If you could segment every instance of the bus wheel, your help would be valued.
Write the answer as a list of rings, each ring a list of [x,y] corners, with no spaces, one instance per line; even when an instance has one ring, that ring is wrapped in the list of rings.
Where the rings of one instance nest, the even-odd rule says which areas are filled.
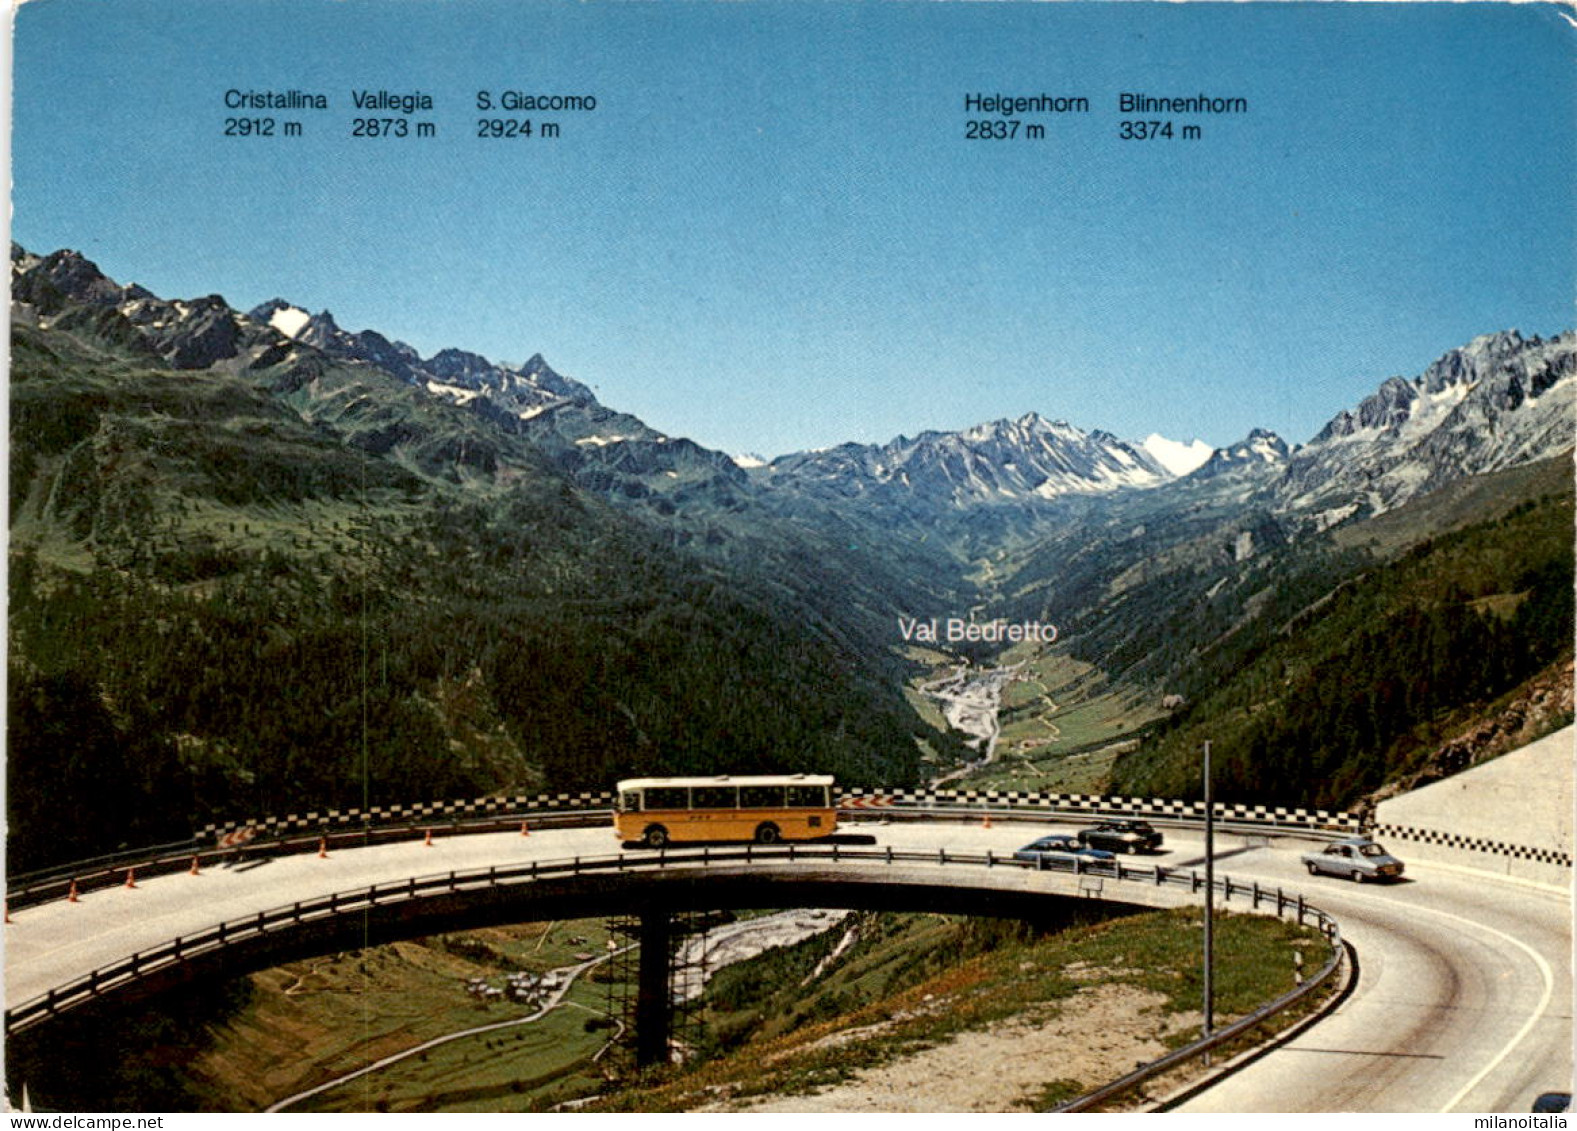
[[[765,822],[756,829],[754,838],[756,843],[763,844],[775,844],[782,840],[780,829],[774,824]]]
[[[643,835],[643,843],[647,848],[660,849],[666,847],[669,842],[669,835],[666,829],[659,824],[647,827]]]

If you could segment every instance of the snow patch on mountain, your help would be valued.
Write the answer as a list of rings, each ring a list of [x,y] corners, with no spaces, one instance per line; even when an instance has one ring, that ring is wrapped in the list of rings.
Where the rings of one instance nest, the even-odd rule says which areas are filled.
[[[1204,464],[1216,449],[1198,438],[1185,442],[1171,440],[1157,433],[1153,433],[1140,442],[1139,446],[1164,468],[1174,476],[1180,477],[1188,474]]]
[[[311,321],[311,313],[293,306],[284,306],[274,311],[267,321],[270,326],[291,339],[296,339]]]

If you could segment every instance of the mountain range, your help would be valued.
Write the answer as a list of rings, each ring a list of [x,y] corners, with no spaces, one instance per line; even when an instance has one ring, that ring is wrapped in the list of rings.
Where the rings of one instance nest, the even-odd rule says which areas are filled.
[[[378,368],[426,394],[512,427],[584,485],[615,499],[647,501],[666,511],[707,496],[725,501],[753,486],[766,494],[809,500],[866,518],[885,515],[894,523],[947,524],[958,514],[1001,505],[1028,512],[1067,497],[1154,488],[1184,479],[1229,481],[1279,513],[1323,530],[1355,516],[1377,515],[1457,479],[1543,459],[1570,446],[1577,370],[1577,337],[1571,332],[1546,340],[1509,331],[1485,335],[1440,357],[1415,378],[1389,377],[1356,407],[1339,411],[1309,442],[1295,448],[1265,429],[1208,454],[1197,440],[1186,444],[1155,435],[1136,443],[1029,412],[1018,419],[986,422],[957,432],[928,432],[879,445],[853,444],[747,463],[655,430],[636,418],[601,405],[585,385],[555,372],[539,354],[514,368],[453,347],[423,359],[413,347],[373,330],[346,332],[327,311],[313,314],[277,298],[241,314],[215,295],[188,301],[160,299],[137,285],[117,285],[78,253],[65,250],[39,258],[13,245],[13,301],[24,316],[48,325],[74,303],[116,320],[115,337],[180,369],[258,369],[299,361],[310,354]]]

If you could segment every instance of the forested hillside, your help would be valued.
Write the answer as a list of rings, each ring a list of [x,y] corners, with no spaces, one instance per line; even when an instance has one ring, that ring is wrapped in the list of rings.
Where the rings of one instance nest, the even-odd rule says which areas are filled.
[[[180,837],[213,818],[545,788],[605,787],[620,774],[669,771],[831,770],[852,783],[913,780],[920,722],[901,700],[902,666],[866,635],[881,590],[823,585],[807,598],[814,561],[758,572],[763,551],[724,528],[711,542],[625,515],[570,483],[522,438],[366,369],[321,360],[235,372],[176,372],[128,344],[112,319],[82,317],[46,330],[18,325],[13,351],[9,754],[10,858],[13,871],[133,843]]]
[[[1198,749],[1212,739],[1217,789],[1224,799],[1331,807],[1352,803],[1408,766],[1450,733],[1553,664],[1571,662],[1573,626],[1572,493],[1566,491],[1523,502],[1499,518],[1422,541],[1397,560],[1358,571],[1287,620],[1261,618],[1237,645],[1199,655],[1179,684],[1197,699],[1151,742],[1117,764],[1114,790],[1176,796],[1198,794]]]

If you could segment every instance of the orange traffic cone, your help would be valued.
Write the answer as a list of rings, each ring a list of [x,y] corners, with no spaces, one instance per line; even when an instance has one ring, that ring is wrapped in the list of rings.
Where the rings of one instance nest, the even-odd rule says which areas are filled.
[[[433,846],[432,833],[430,829],[425,831],[424,846],[429,848]]]
[[[73,903],[79,902],[78,885],[76,881],[72,879],[68,892],[67,901]]]
[[[3,924],[11,924],[12,920],[10,919],[8,901],[4,902],[3,915]]]
[[[196,876],[200,874],[200,865],[198,856],[194,855],[191,860],[189,875]]]
[[[529,836],[528,823],[524,821],[521,824],[521,837]]]
[[[988,814],[983,816],[982,824],[982,828],[988,829],[992,827],[990,815]]]
[[[134,869],[128,868],[127,875],[124,887],[128,889],[135,889],[137,886],[135,880],[135,874]]]
[[[319,858],[328,858],[326,836],[321,838],[318,853]]]

